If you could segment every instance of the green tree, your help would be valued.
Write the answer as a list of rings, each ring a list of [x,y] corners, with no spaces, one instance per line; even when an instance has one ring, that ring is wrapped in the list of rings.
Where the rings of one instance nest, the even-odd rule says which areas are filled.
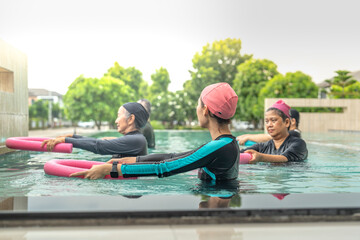
[[[194,89],[193,89],[191,80],[187,80],[183,85],[184,90],[184,109],[186,113],[186,117],[189,123],[190,123],[195,119],[197,118],[195,108],[197,106],[197,102],[200,96],[200,91],[198,94],[198,91]]]
[[[64,110],[60,107],[59,103],[53,103],[52,106],[52,117],[55,118],[60,118],[62,115],[62,111]]]
[[[141,88],[147,87],[147,83],[143,80],[142,76],[142,72],[134,67],[125,68],[121,66],[120,66],[118,62],[114,62],[114,66],[112,66],[104,76],[110,76],[114,78],[119,79],[124,83],[130,87],[135,91],[134,99],[131,99],[131,101],[137,101],[139,97],[142,97],[141,93],[142,89]]]
[[[313,82],[311,77],[299,71],[298,71],[294,73],[288,72],[285,76],[281,74],[276,75],[274,78],[267,82],[260,92],[259,97],[259,105],[262,105],[262,112],[258,113],[264,115],[264,99],[267,98],[317,98],[318,93],[318,89],[317,85]],[[300,108],[297,110],[301,111]]]
[[[227,39],[218,41],[214,41],[212,44],[208,44],[204,46],[201,53],[196,53],[192,60],[193,64],[194,71],[190,71],[192,79],[194,83],[199,85],[201,91],[205,87],[210,84],[221,82],[226,82],[232,85],[234,79],[237,72],[237,66],[244,62],[252,56],[246,55],[242,56],[240,52],[241,48],[241,39],[233,39],[227,38]]]
[[[142,81],[144,82],[141,82],[139,89],[139,95],[138,93],[139,97],[137,98],[142,99],[149,99],[150,96],[148,83],[146,81]]]
[[[191,75],[191,79],[184,83],[184,90],[187,94],[188,102],[191,102],[192,107],[196,105],[201,92],[206,86],[219,82],[228,82],[231,86],[238,71],[237,66],[251,58],[251,55],[243,55],[240,53],[241,47],[241,39],[234,39],[228,38],[224,40],[215,41],[211,44],[207,44],[203,47],[201,52],[197,52],[192,59],[193,69],[189,71]],[[196,117],[192,111],[188,117],[190,121]]]
[[[123,103],[128,102],[135,98],[135,92],[121,80],[109,76],[105,76],[101,79],[93,78],[85,78],[80,75],[70,86],[64,97],[64,103],[66,107],[66,113],[69,119],[73,121],[86,121],[93,120],[98,128],[99,129],[103,121],[109,121],[110,124],[114,122],[118,109]]]
[[[330,95],[331,95],[335,98],[346,98],[345,88],[357,82],[356,80],[352,78],[349,71],[343,70],[339,70],[334,72],[337,73],[337,76],[330,80],[326,80],[331,84],[331,88]],[[339,92],[339,87],[342,90],[340,91]]]
[[[345,87],[344,91],[345,89],[345,98],[360,98],[360,82],[357,82],[356,80],[356,82],[346,87]]]
[[[149,93],[151,97],[149,98],[154,99],[163,93],[167,93],[168,91],[168,87],[171,81],[170,82],[170,77],[168,72],[166,68],[161,67],[160,69],[156,70],[157,71],[153,74],[151,76],[152,83],[149,89]]]
[[[160,93],[157,97],[153,99],[152,104],[152,111],[151,118],[155,120],[162,121],[163,123],[167,123],[169,128],[173,128],[174,124],[181,125],[185,125],[186,113],[183,108],[184,104],[184,91],[178,91],[174,93],[172,92],[166,92]]]
[[[318,94],[318,88],[316,84],[312,80],[310,76],[301,72],[302,71],[298,71],[294,73],[289,72],[285,75],[279,74],[277,75],[269,81],[265,85],[260,92],[260,98],[282,98],[280,97],[287,98],[316,98]]]
[[[235,78],[233,87],[239,98],[236,115],[236,118],[246,121],[252,122],[257,129],[259,121],[263,118],[263,104],[260,104],[258,100],[259,94],[261,90],[267,82],[279,73],[277,70],[277,65],[273,62],[269,60],[265,59],[250,59],[238,66],[238,72]]]
[[[35,119],[39,119],[42,123],[42,128],[46,127],[45,126],[45,120],[49,119],[48,118],[48,101],[42,100],[36,100],[29,108],[29,118],[35,120]]]

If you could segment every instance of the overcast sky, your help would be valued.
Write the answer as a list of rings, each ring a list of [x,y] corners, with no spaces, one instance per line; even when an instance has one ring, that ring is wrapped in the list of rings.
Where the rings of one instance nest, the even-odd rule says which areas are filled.
[[[28,55],[28,84],[30,88],[44,88],[64,94],[72,81],[82,73],[87,77],[100,77],[117,61],[121,66],[128,67],[134,66],[142,72],[144,79],[150,83],[150,75],[161,67],[167,68],[171,78],[170,91],[182,89],[183,82],[191,78],[188,72],[192,67],[192,57],[207,43],[227,38],[240,38],[242,42],[242,54],[254,54],[255,58],[264,58],[274,61],[281,73],[291,72],[299,70],[311,76],[316,83],[333,76],[335,71],[341,69],[352,71],[360,70],[360,1],[356,0],[189,0],[133,0],[129,1],[113,0],[63,0],[59,1],[41,0],[0,0],[0,38]]]

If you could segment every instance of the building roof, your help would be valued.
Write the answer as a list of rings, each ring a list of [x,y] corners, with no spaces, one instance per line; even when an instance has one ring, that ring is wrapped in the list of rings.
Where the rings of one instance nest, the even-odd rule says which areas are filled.
[[[62,97],[63,95],[59,93],[52,91],[47,90],[45,89],[41,89],[29,88],[28,91],[29,97],[30,97],[34,96],[32,97],[47,96],[55,96]]]
[[[360,69],[359,71],[353,72],[350,74],[354,77],[353,78],[360,82]]]
[[[316,85],[320,88],[327,88],[331,86],[331,84],[325,81],[322,82]]]

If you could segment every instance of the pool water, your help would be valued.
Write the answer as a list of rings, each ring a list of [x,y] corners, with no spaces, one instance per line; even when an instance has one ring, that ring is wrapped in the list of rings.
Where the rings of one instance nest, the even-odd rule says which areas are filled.
[[[238,181],[221,186],[203,182],[198,179],[196,171],[180,174],[166,178],[146,177],[133,180],[114,181],[110,180],[97,180],[93,181],[75,178],[65,178],[46,175],[43,170],[43,164],[52,159],[79,159],[101,161],[107,161],[112,157],[98,155],[75,148],[72,154],[19,151],[0,156],[0,197],[21,196],[118,196],[118,195],[135,197],[139,196],[164,194],[171,195],[205,194],[215,196],[222,196],[236,192],[241,193],[354,193],[360,191],[360,141],[359,134],[339,133],[323,133],[321,134],[303,134],[303,138],[306,140],[309,152],[308,160],[301,163],[278,164],[262,163],[247,165],[240,165]],[[211,140],[209,132],[204,131],[156,131],[156,149],[150,149],[149,153],[177,152],[188,151]],[[118,136],[117,132],[108,132],[94,137],[111,136]],[[241,132],[234,132],[238,136]]]

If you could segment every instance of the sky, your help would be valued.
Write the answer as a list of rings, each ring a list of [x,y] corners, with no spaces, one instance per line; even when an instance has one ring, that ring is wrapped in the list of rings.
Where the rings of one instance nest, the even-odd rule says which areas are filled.
[[[169,73],[171,81],[169,90],[174,91],[182,89],[183,83],[191,78],[189,72],[192,68],[192,59],[196,52],[200,52],[207,43],[228,38],[236,38],[242,41],[242,54],[253,54],[254,58],[271,60],[276,63],[281,73],[301,71],[311,76],[314,82],[319,83],[334,76],[334,71],[341,70],[356,71],[360,70],[360,18],[358,14],[360,7],[360,1],[356,0],[217,0],[101,0],[96,1],[92,0],[0,0],[0,38],[28,56],[28,88],[43,88],[65,94],[72,81],[82,74],[86,77],[101,77],[117,61],[122,67],[135,67],[143,73],[143,78],[151,85],[151,74],[161,67],[165,67]]]

